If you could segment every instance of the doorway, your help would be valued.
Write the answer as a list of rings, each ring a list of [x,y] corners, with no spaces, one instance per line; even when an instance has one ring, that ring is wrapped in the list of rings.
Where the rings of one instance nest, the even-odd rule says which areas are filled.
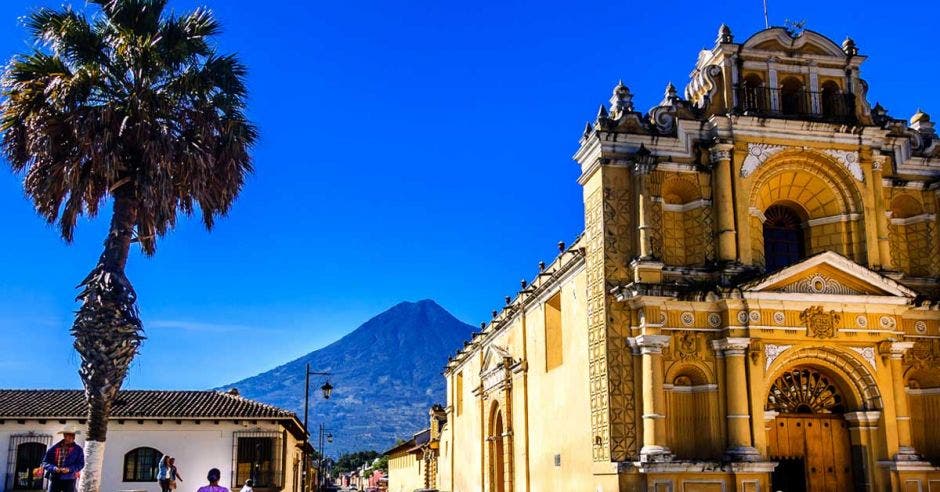
[[[827,375],[812,368],[793,368],[782,374],[774,383],[768,396],[767,409],[777,412],[776,418],[769,422],[767,440],[769,458],[780,463],[772,476],[772,490],[786,492],[842,492],[854,489],[852,452],[848,425],[843,417],[844,401],[838,390]]]

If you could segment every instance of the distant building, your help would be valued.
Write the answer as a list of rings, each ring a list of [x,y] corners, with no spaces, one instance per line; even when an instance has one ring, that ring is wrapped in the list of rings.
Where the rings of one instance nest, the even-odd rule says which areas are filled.
[[[159,492],[156,476],[158,461],[163,454],[173,455],[183,480],[179,485],[179,490],[193,490],[203,483],[210,467],[222,470],[222,485],[238,488],[249,478],[255,479],[256,491],[300,491],[302,445],[305,436],[303,426],[293,413],[230,393],[211,391],[120,391],[110,421],[100,490],[109,492],[128,491]],[[75,390],[0,390],[0,462],[7,465],[0,491],[41,490],[42,480],[33,480],[29,471],[38,466],[48,446],[58,442],[57,432],[67,423],[85,424],[84,392]],[[76,441],[81,445],[84,439],[80,433]]]
[[[575,159],[581,167],[585,232],[529,282],[447,363],[447,423],[441,435],[438,488],[451,492],[596,491],[836,491],[935,490],[940,484],[940,143],[931,118],[920,110],[908,120],[891,118],[880,105],[870,106],[860,68],[865,58],[850,38],[840,45],[815,32],[770,27],[739,43],[724,25],[713,47],[700,52],[683,97],[670,83],[661,102],[645,114],[635,109],[630,91],[622,82],[584,130]],[[418,437],[394,453],[419,465]]]
[[[434,405],[430,411],[430,427],[415,434],[411,439],[395,446],[384,453],[389,456],[388,465],[388,492],[409,492],[431,490],[436,490],[438,484],[439,448],[442,429],[446,424],[446,414],[442,406]]]

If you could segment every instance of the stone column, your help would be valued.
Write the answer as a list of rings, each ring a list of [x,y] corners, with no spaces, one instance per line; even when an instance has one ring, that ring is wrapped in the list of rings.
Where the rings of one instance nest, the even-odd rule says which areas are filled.
[[[633,169],[637,201],[637,215],[638,243],[639,260],[650,260],[653,256],[652,244],[651,242],[650,219],[649,215],[652,204],[648,185],[649,175],[652,169],[651,159],[648,151],[642,153],[642,148],[637,154]]]
[[[726,398],[727,440],[727,457],[733,461],[760,461],[760,455],[753,445],[751,433],[747,377],[746,372],[746,351],[750,343],[750,338],[726,338],[713,342],[715,350],[723,352],[726,366],[725,389]]]
[[[662,351],[669,343],[671,337],[660,335],[640,335],[633,340],[640,351],[642,368],[642,396],[643,444],[640,454],[640,462],[654,462],[671,461],[673,454],[665,445],[666,436],[665,421],[665,395],[663,385],[663,372]]]
[[[914,346],[914,342],[892,342],[888,348],[888,354],[890,358],[891,373],[894,397],[894,404],[897,424],[898,453],[893,458],[897,461],[919,461],[920,459],[913,447],[908,399],[904,383],[903,355]]]
[[[734,218],[734,204],[732,191],[731,160],[733,145],[729,144],[717,144],[711,150],[710,156],[713,167],[713,183],[714,191],[713,196],[718,228],[718,258],[722,261],[732,262],[737,260],[735,223]]]
[[[881,268],[887,270],[892,268],[892,261],[891,257],[888,224],[888,220],[886,213],[882,180],[882,172],[884,166],[887,162],[888,157],[880,155],[874,155],[872,158],[872,187],[874,198],[875,215],[879,258]]]

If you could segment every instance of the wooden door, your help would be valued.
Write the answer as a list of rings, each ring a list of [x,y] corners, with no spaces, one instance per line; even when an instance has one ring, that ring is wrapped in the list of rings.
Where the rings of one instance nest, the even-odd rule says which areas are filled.
[[[810,492],[841,492],[853,489],[851,454],[848,427],[841,415],[825,414],[781,414],[775,418],[768,431],[768,454],[770,459],[789,460],[802,460],[804,464],[805,477],[805,491]],[[778,490],[775,483],[773,490]]]

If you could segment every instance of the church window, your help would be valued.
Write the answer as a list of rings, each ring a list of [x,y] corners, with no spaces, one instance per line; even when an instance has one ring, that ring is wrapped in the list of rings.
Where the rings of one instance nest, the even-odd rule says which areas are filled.
[[[845,113],[845,107],[841,98],[842,95],[838,85],[835,81],[830,80],[822,83],[821,94],[821,103],[823,115],[827,117],[840,116]]]
[[[805,244],[801,218],[789,207],[782,205],[772,205],[764,213],[766,219],[763,225],[763,229],[765,256],[766,271],[773,271],[793,264],[805,256]]]
[[[550,370],[561,365],[563,361],[563,348],[562,315],[561,296],[559,291],[547,301],[544,306],[545,343],[546,371]]]
[[[798,78],[790,76],[786,78],[782,81],[780,89],[781,107],[783,115],[794,115],[807,114],[805,97],[806,95],[803,86],[803,82]]]

